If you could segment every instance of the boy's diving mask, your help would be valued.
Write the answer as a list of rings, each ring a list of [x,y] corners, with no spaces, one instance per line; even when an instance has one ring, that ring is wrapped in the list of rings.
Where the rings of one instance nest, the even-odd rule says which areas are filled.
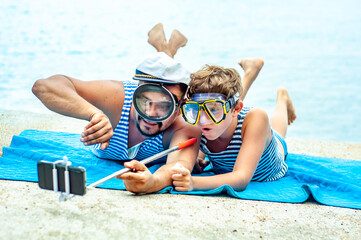
[[[206,124],[212,122],[215,124],[220,124],[225,119],[228,112],[233,105],[237,102],[239,94],[238,93],[234,96],[227,100],[225,95],[218,93],[201,93],[193,95],[191,100],[182,103],[180,109],[182,115],[186,122],[192,125],[197,125],[198,121],[202,124]],[[202,116],[202,108],[208,117]]]
[[[179,104],[176,100],[178,98],[161,84],[147,83],[138,86],[133,95],[133,105],[137,113],[144,119],[154,122],[160,122],[165,120],[169,118],[176,110]]]

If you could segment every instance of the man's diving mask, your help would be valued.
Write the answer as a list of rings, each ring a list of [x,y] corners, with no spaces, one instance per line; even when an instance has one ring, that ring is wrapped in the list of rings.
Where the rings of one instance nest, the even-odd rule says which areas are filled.
[[[154,122],[161,122],[168,119],[176,110],[179,104],[176,100],[178,98],[168,90],[161,84],[146,83],[137,87],[133,95],[133,105],[137,113],[144,119]]]
[[[218,93],[201,93],[193,95],[191,100],[182,103],[180,109],[182,115],[186,122],[192,125],[197,125],[198,121],[202,124],[206,124],[212,122],[215,124],[219,124],[224,121],[229,110],[235,105],[238,100],[239,95],[238,93],[234,96],[227,100],[225,95]],[[205,113],[209,117],[201,116]],[[203,110],[203,114],[201,110]]]

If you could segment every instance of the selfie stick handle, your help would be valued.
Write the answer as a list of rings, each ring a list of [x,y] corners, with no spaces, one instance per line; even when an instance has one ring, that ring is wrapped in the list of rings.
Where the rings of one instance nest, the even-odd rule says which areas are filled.
[[[197,141],[195,137],[184,142],[180,143],[175,146],[168,149],[164,151],[154,155],[139,162],[145,164],[149,163],[168,154],[174,151],[182,149],[189,146],[193,144]],[[118,171],[91,184],[86,188],[94,188],[103,183],[115,177],[127,172],[131,170],[130,168],[125,168],[123,169]]]

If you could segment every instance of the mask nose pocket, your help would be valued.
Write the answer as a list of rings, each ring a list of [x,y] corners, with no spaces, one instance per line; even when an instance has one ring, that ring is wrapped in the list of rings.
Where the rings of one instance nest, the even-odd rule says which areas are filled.
[[[130,160],[133,159],[134,159],[138,152],[141,146],[142,142],[128,149],[128,156]]]

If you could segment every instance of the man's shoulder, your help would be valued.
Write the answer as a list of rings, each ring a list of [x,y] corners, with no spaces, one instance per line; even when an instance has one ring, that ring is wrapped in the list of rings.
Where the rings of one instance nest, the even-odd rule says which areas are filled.
[[[137,87],[138,85],[138,81],[132,80],[125,80],[123,81],[118,81],[121,83],[125,86],[132,87]]]

